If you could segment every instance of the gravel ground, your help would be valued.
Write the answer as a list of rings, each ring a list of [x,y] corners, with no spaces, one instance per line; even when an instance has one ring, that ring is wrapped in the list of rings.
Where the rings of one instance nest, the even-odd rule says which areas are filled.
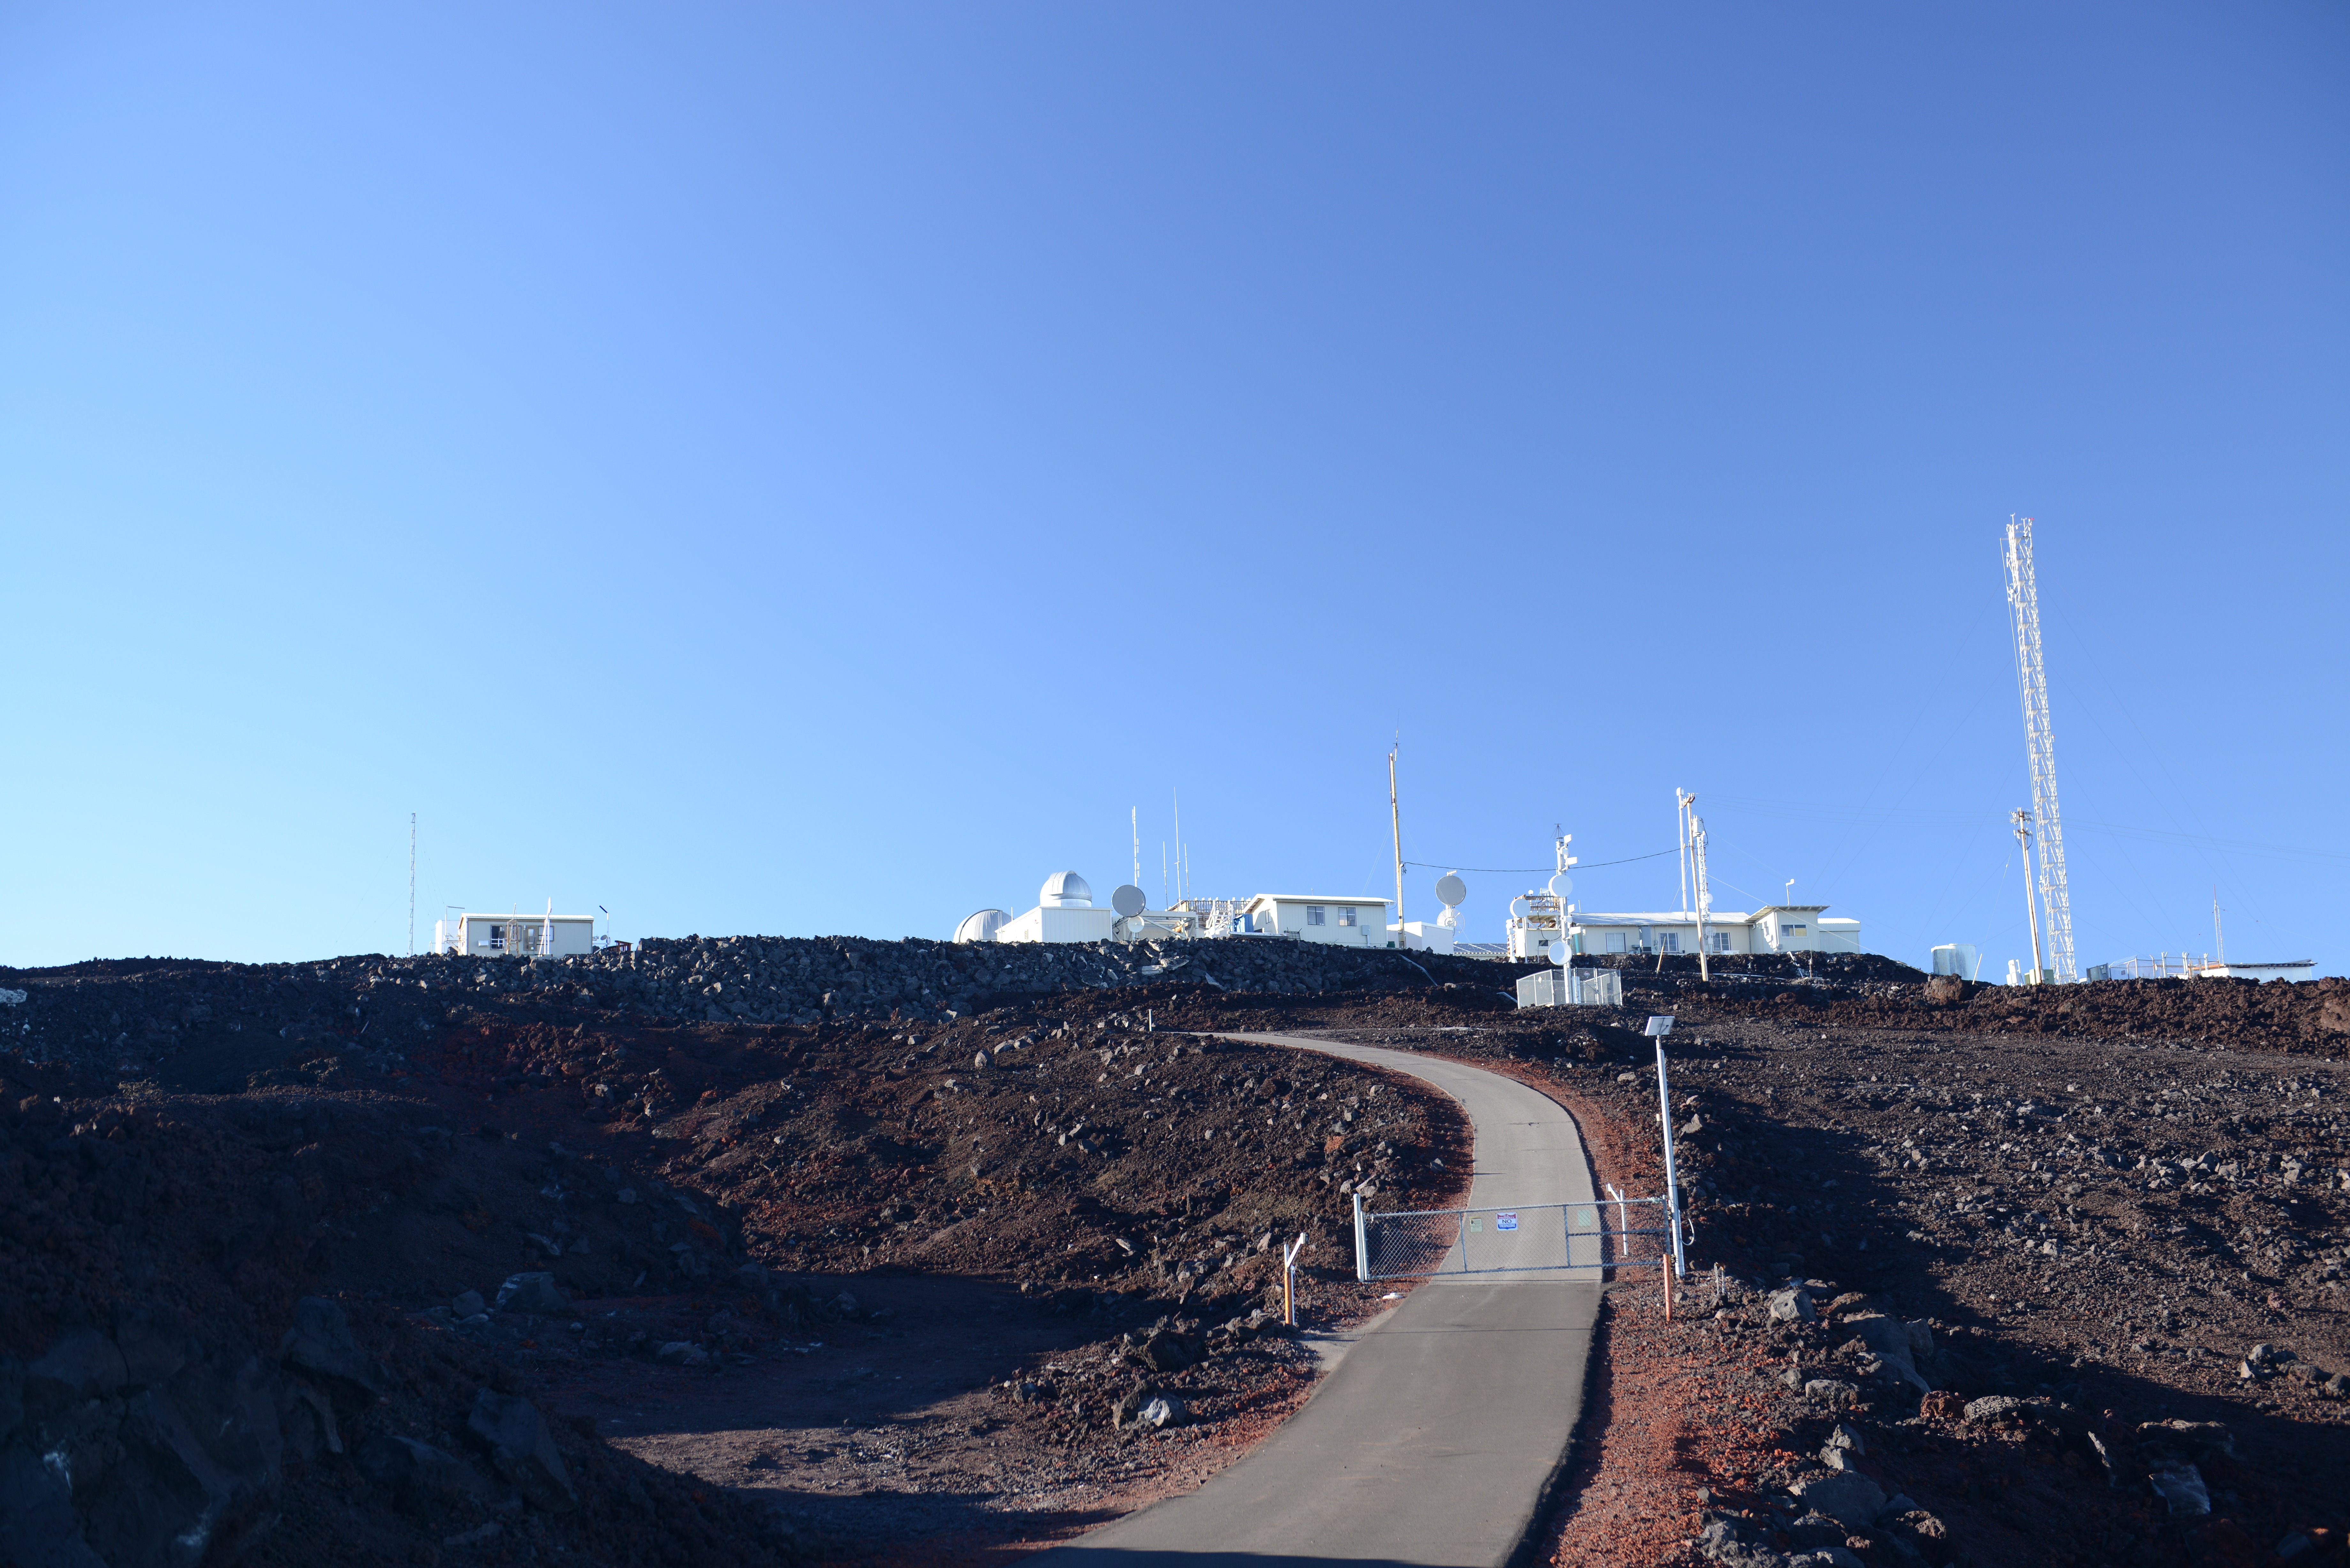
[[[2350,1454],[2350,1327],[2342,1280],[2350,1220],[2339,1060],[2162,1039],[2141,1020],[2117,1039],[1820,1026],[1815,1006],[1783,1004],[1793,1020],[1709,1012],[1687,992],[1629,1000],[1679,1008],[1672,1045],[1678,1148],[1692,1222],[1692,1279],[1669,1325],[1653,1280],[1627,1280],[1610,1292],[1594,1421],[1555,1532],[1554,1562],[1770,1562],[1835,1545],[1868,1563],[2186,1563],[2321,1559],[2341,1549]],[[1488,1061],[1547,1087],[1578,1114],[1603,1179],[1650,1192],[1662,1183],[1652,1059],[1606,1022],[1574,1035],[1499,1017],[1482,1027],[1347,1029],[1343,1037]],[[1838,1461],[1909,1509],[1828,1527],[1798,1494],[1832,1473],[1821,1456],[1839,1442]],[[2210,1511],[2174,1512],[2154,1483],[2191,1465]],[[1896,1324],[1924,1388],[1899,1379],[1869,1336]],[[1812,1319],[1773,1322],[1770,1302],[1801,1287]]]
[[[1876,1563],[2322,1562],[2342,1550],[2345,1445],[2344,989],[2142,982],[2021,994],[1928,982],[1880,959],[1716,981],[1627,965],[1628,1009],[1515,1012],[1506,967],[1251,944],[1226,953],[1011,955],[1020,992],[935,944],[694,940],[603,968],[363,959],[266,969],[141,961],[1,976],[17,1054],[0,1059],[0,1307],[16,1360],[0,1362],[0,1451],[13,1540],[81,1521],[109,1560],[136,1561],[184,1507],[243,1561],[993,1562],[1200,1482],[1296,1407],[1318,1373],[1305,1339],[1264,1333],[1273,1236],[1310,1235],[1305,1310],[1322,1329],[1359,1323],[1386,1294],[1353,1283],[1343,1226],[1355,1186],[1397,1206],[1450,1202],[1468,1169],[1457,1111],[1409,1080],[1245,1046],[1174,1044],[1170,1029],[1323,1031],[1475,1061],[1543,1085],[1576,1114],[1602,1179],[1652,1193],[1663,1180],[1646,1012],[1675,1012],[1676,1106],[1697,1269],[1669,1324],[1656,1274],[1628,1273],[1609,1291],[1587,1426],[1545,1552],[1556,1563],[1779,1563],[1825,1551]],[[522,1449],[486,1435],[483,1400],[527,1402]],[[234,1449],[188,1436],[227,1413],[269,1440]],[[828,974],[812,1020],[775,1011]],[[577,1505],[542,1484],[559,1464]]]

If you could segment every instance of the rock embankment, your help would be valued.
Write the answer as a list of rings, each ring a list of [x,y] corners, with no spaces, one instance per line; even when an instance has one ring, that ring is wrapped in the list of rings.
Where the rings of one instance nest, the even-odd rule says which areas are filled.
[[[0,970],[0,1046],[85,1070],[136,1076],[177,1058],[200,1061],[208,1051],[244,1063],[262,1040],[278,1055],[305,1046],[389,1071],[437,1029],[486,1005],[520,1003],[563,1011],[646,1014],[696,1023],[808,1023],[848,1017],[938,1023],[1004,1003],[1057,992],[1169,982],[1222,991],[1305,995],[1399,989],[1447,979],[1505,992],[1520,965],[1274,940],[1155,944],[962,945],[918,940],[688,936],[556,960],[359,956],[291,964],[242,965],[173,960],[101,961],[53,970]]]

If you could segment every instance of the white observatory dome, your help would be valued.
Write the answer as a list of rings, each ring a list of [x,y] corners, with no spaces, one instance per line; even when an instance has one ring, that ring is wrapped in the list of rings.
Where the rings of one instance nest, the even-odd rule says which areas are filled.
[[[997,932],[1011,918],[1007,911],[998,909],[989,909],[975,913],[966,918],[957,929],[953,940],[957,943],[990,942],[995,940]]]
[[[1092,908],[1092,898],[1089,886],[1084,878],[1074,871],[1064,871],[1054,874],[1045,880],[1040,893],[1040,904],[1045,908]]]

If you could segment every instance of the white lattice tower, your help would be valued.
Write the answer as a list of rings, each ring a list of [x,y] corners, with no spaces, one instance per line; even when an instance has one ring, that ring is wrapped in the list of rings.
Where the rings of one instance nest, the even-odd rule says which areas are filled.
[[[2077,981],[2065,863],[2054,762],[2054,740],[2037,602],[2031,518],[2012,519],[2007,528],[2003,555],[2024,722],[2039,857],[2038,891],[2046,919],[2050,947],[2048,963],[2059,983]]]

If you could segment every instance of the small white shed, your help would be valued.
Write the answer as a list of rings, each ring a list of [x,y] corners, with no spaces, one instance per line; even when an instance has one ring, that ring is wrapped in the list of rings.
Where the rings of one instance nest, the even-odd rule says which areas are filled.
[[[1323,895],[1259,895],[1252,898],[1243,912],[1248,929],[1257,933],[1295,937],[1300,940],[1360,947],[1388,947],[1395,942],[1388,929],[1387,900],[1377,898]]]
[[[434,952],[487,957],[557,957],[587,955],[594,950],[594,916],[496,914],[466,912],[453,919],[435,922]]]

